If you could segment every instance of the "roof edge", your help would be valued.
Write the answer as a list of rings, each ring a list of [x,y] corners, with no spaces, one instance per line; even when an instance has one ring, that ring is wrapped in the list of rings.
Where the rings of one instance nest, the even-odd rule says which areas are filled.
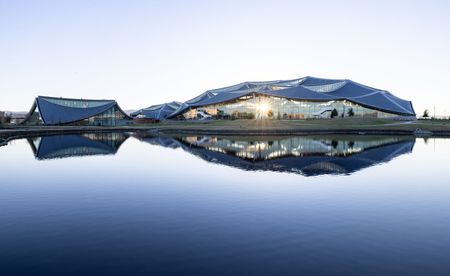
[[[35,98],[38,99],[36,98],[50,99],[65,100],[82,101],[89,101],[94,102],[105,101],[116,102],[116,100],[106,99],[92,99],[74,98],[67,98],[61,97],[43,96],[40,95]]]

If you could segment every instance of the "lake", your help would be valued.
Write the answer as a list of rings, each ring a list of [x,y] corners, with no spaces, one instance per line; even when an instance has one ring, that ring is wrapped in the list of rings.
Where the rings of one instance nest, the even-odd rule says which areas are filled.
[[[450,162],[450,139],[400,136],[330,136],[274,137],[157,136],[146,133],[98,133],[48,136],[14,140],[0,148],[0,275],[318,275],[450,275]]]

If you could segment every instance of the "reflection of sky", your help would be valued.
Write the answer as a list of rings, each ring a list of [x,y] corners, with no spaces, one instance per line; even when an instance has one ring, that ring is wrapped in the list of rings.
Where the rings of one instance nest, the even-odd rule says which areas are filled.
[[[445,173],[448,169],[448,163],[444,162],[450,154],[450,140],[430,139],[426,145],[422,139],[417,140],[412,154],[403,155],[388,163],[366,169],[349,176],[325,176],[308,178],[298,175],[269,172],[250,172],[208,163],[179,149],[175,150],[140,142],[131,137],[120,148],[116,156],[96,156],[40,161],[35,160],[27,142],[23,140],[15,141],[9,146],[0,148],[1,179],[0,188],[0,269],[4,269],[7,261],[13,267],[40,269],[48,265],[57,271],[61,269],[76,269],[85,273],[91,269],[101,269],[108,272],[133,271],[138,267],[151,267],[156,272],[202,272],[208,274],[243,271],[250,273],[264,272],[269,273],[282,270],[336,272],[349,275],[360,269],[374,271],[379,274],[394,271],[399,274],[423,270],[436,275],[445,268],[450,252],[449,224],[450,194]]]
[[[0,90],[2,94],[0,109],[27,110],[36,94],[82,98],[117,99],[124,109],[136,109],[173,100],[185,101],[208,89],[213,89],[245,81],[288,79],[309,75],[333,78],[349,78],[367,85],[392,91],[396,95],[413,101],[417,112],[421,114],[424,108],[432,109],[435,104],[437,114],[450,115],[450,97],[446,90],[450,73],[450,38],[448,31],[450,24],[450,2],[442,0],[426,1],[301,1],[293,0],[271,1],[250,0],[208,1],[105,1],[30,1],[0,1]]]

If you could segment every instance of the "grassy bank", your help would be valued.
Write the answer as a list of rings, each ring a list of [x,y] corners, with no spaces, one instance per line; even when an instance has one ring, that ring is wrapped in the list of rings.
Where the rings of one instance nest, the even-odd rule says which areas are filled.
[[[270,133],[284,133],[288,134],[305,133],[343,133],[356,134],[371,133],[382,134],[383,132],[387,134],[412,134],[418,129],[432,132],[437,135],[450,135],[450,121],[436,120],[398,121],[383,119],[376,119],[341,118],[330,120],[246,120],[224,121],[210,121],[200,122],[188,121],[184,122],[180,121],[166,121],[154,125],[151,127],[163,132],[189,132],[212,133],[216,132],[222,134],[227,132],[234,133],[255,133],[259,134]]]
[[[411,135],[418,129],[429,131],[438,136],[450,136],[450,121],[438,120],[398,121],[385,119],[340,118],[329,120],[245,120],[223,121],[164,121],[156,124],[140,125],[134,125],[119,127],[98,127],[56,126],[26,127],[12,127],[4,129],[0,129],[0,136],[19,135],[34,133],[38,134],[59,133],[84,132],[140,131],[150,131],[168,133],[185,133],[239,135],[260,135],[283,134],[283,135],[324,133],[325,134],[388,134]]]

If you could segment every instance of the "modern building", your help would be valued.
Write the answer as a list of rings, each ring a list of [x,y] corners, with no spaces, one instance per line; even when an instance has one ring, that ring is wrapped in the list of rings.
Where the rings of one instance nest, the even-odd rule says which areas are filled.
[[[27,114],[27,112],[15,112],[8,111],[4,112],[0,112],[0,123],[17,124],[23,121]]]
[[[38,96],[35,100],[29,112],[22,122],[22,124],[65,125],[78,125],[101,126],[112,126],[125,125],[131,123],[132,118],[127,115],[119,106],[115,100],[95,100],[77,99],[61,98]]]
[[[374,88],[346,79],[339,80],[310,77],[298,78],[300,79],[259,82],[246,82],[231,86],[207,91],[196,97],[182,104],[171,113],[167,114],[170,110],[174,109],[175,105],[169,109],[164,105],[152,106],[152,112],[147,115],[152,116],[163,113],[165,118],[192,119],[204,120],[209,119],[299,119],[341,117],[397,118],[408,119],[413,119],[416,115],[411,102],[395,96],[387,91]],[[146,116],[144,111],[140,113]]]
[[[156,105],[151,106],[137,111],[130,114],[132,117],[137,118],[142,117],[157,120],[163,120],[180,108],[183,104],[183,103],[175,101],[172,102]]]

